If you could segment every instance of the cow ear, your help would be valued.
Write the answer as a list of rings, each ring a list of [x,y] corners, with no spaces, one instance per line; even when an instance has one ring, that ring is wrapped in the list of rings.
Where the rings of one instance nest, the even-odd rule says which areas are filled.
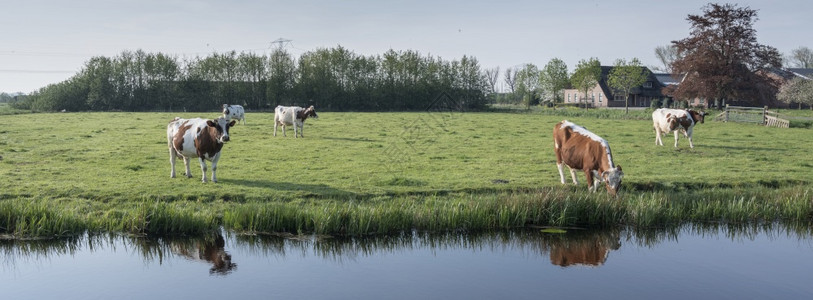
[[[235,126],[236,122],[236,120],[232,120],[228,125],[230,127],[231,127]]]
[[[207,120],[207,125],[212,127],[216,127],[217,125],[216,123],[211,120]]]
[[[622,171],[622,169],[621,165],[617,165],[616,167],[618,171]]]

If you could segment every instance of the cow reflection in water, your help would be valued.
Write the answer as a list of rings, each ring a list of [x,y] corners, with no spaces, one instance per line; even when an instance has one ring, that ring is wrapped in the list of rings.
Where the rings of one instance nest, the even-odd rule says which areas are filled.
[[[618,232],[612,231],[607,232],[577,232],[556,236],[547,241],[549,249],[551,263],[563,267],[567,267],[575,265],[600,266],[605,263],[609,254],[610,250],[618,250],[620,247],[620,238]]]
[[[226,275],[237,269],[237,265],[231,261],[231,255],[226,252],[224,248],[225,244],[224,238],[219,234],[201,239],[182,241],[184,242],[176,241],[170,242],[172,252],[189,259],[196,261],[204,261],[213,265],[208,272],[212,275]]]

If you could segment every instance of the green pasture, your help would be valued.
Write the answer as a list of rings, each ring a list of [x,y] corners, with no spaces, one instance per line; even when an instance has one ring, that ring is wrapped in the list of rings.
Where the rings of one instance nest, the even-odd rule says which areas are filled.
[[[175,168],[179,178],[171,178],[165,126],[173,117],[216,117],[218,113],[69,113],[0,115],[0,231],[13,235],[59,235],[85,230],[121,231],[139,233],[193,233],[219,226],[242,231],[343,234],[383,233],[417,228],[433,230],[484,229],[533,225],[625,225],[658,226],[668,223],[731,220],[730,212],[740,210],[735,221],[810,221],[813,217],[813,154],[813,130],[801,128],[780,129],[748,124],[709,122],[695,126],[693,150],[682,136],[675,150],[672,135],[664,136],[664,146],[656,146],[648,111],[637,111],[623,117],[621,112],[564,110],[527,113],[507,112],[319,113],[320,118],[307,120],[303,138],[294,138],[292,128],[273,137],[273,113],[247,113],[247,125],[239,124],[231,129],[231,141],[225,145],[218,168],[218,183],[201,183],[201,170],[196,159],[191,164],[193,179],[185,178],[181,159]],[[626,172],[619,198],[611,199],[604,192],[589,194],[580,172],[580,186],[560,185],[552,147],[551,128],[565,117],[610,141],[615,162]]]

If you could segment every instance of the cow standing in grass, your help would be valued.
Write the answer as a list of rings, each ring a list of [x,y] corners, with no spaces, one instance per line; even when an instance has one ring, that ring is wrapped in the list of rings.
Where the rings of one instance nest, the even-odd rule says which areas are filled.
[[[670,132],[674,132],[675,140],[674,148],[678,147],[679,132],[683,132],[684,136],[688,137],[690,148],[694,148],[692,139],[693,127],[698,123],[704,123],[705,112],[692,110],[672,109],[660,108],[652,112],[653,125],[656,135],[655,145],[663,145],[662,136]]]
[[[306,108],[295,106],[278,106],[275,108],[274,127],[274,131],[273,135],[276,136],[278,126],[282,125],[282,131],[284,136],[287,136],[285,132],[285,125],[293,125],[295,132],[295,139],[297,136],[297,128],[299,137],[304,137],[303,133],[304,121],[309,117],[318,118],[313,105]]]
[[[620,187],[623,174],[621,166],[613,163],[611,150],[607,141],[584,128],[566,120],[556,123],[553,130],[554,147],[558,169],[562,185],[566,183],[563,168],[563,164],[568,166],[574,184],[578,184],[575,169],[583,170],[586,176],[588,186],[591,191],[595,192],[600,182],[606,182],[606,190],[615,197]]]
[[[171,178],[176,178],[175,165],[176,157],[184,159],[185,170],[185,174],[188,178],[192,178],[190,167],[190,159],[194,157],[198,157],[202,172],[202,182],[206,183],[206,160],[211,161],[212,169],[211,178],[212,182],[217,182],[216,176],[217,164],[221,155],[221,151],[225,143],[230,140],[229,129],[237,122],[233,120],[230,122],[223,118],[219,118],[212,120],[202,119],[198,118],[194,119],[186,119],[176,118],[167,125],[167,136],[171,167]]]
[[[239,105],[235,105],[223,104],[222,114],[223,112],[222,118],[229,120],[242,120],[244,125],[246,124],[245,117],[245,111],[243,107]]]

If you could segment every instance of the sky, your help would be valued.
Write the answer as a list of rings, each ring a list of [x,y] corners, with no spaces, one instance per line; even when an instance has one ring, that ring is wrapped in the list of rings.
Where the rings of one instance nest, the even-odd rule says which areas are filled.
[[[271,42],[281,39],[290,40],[282,45],[295,57],[314,49],[341,46],[359,55],[377,55],[389,50],[415,50],[423,54],[452,61],[467,56],[476,58],[482,68],[509,68],[531,63],[541,67],[555,57],[563,60],[571,72],[580,60],[596,57],[605,65],[612,65],[615,60],[637,58],[648,66],[661,66],[654,53],[655,48],[688,37],[691,26],[686,19],[689,14],[700,15],[708,0],[657,1],[653,0],[603,1],[562,0],[552,1],[443,1],[439,0],[391,1],[264,1],[233,0],[229,1],[157,0],[122,1],[116,0],[58,1],[28,0],[0,0],[0,92],[32,92],[48,85],[63,81],[78,73],[89,59],[99,56],[114,57],[125,51],[142,50],[149,53],[161,53],[184,57],[206,56],[214,52],[243,51],[264,54],[277,45]],[[776,47],[783,55],[799,47],[813,47],[813,0],[780,1],[751,0],[730,2],[757,10],[759,18],[754,25],[759,43]]]

